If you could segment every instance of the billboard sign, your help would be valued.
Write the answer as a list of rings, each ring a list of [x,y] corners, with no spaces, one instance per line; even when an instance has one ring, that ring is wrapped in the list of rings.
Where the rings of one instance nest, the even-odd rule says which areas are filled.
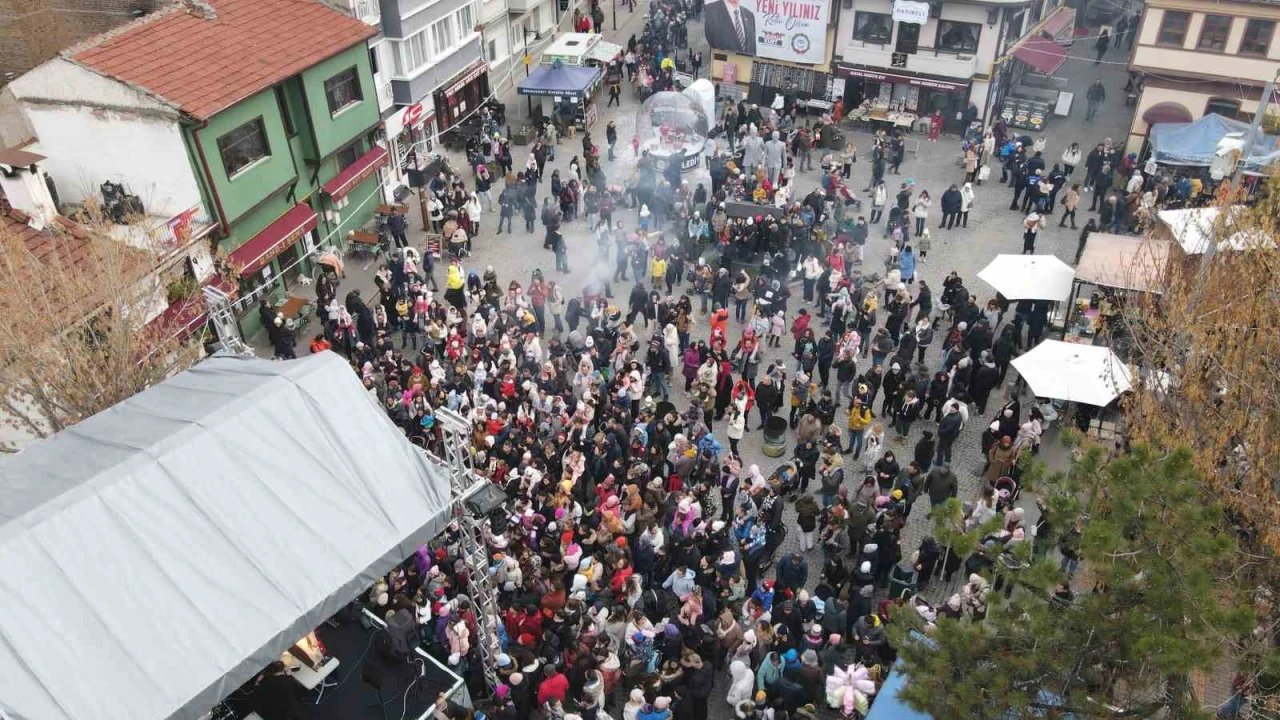
[[[750,56],[812,65],[826,62],[826,38],[830,9],[830,0],[717,0],[705,4],[704,30],[708,44],[714,49]]]

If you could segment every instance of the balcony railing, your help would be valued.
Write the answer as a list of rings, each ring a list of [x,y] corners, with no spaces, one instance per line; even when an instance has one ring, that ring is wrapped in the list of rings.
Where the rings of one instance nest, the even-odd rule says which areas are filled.
[[[372,25],[376,25],[380,23],[380,7],[377,0],[352,0],[353,13],[357,18],[366,23]]]

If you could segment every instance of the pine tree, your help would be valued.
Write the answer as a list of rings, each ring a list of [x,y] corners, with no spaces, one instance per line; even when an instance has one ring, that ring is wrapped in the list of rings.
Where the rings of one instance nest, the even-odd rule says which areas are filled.
[[[940,619],[921,641],[919,616],[908,612],[890,630],[908,681],[900,697],[912,707],[936,718],[1007,718],[1044,717],[1046,708],[1060,705],[1080,717],[1207,718],[1191,690],[1191,672],[1215,670],[1226,656],[1256,650],[1254,613],[1248,600],[1227,577],[1238,562],[1235,537],[1220,503],[1203,490],[1189,448],[1161,454],[1138,444],[1127,454],[1108,460],[1099,446],[1085,449],[1069,473],[1039,479],[1037,490],[1054,531],[1034,542],[1052,545],[1078,527],[1081,565],[1074,582],[1074,598],[1060,593],[1070,580],[1056,561],[1042,558],[1024,543],[1000,554],[1015,554],[1011,562],[996,561],[986,573],[991,579],[1002,574],[1017,585],[1010,599],[991,591],[984,621]]]

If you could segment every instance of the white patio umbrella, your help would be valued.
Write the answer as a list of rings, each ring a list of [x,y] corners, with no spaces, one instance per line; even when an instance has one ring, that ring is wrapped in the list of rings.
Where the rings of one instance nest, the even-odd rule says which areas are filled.
[[[1009,300],[1041,300],[1064,301],[1070,296],[1075,273],[1074,269],[1053,255],[1028,255],[1000,254],[995,257],[977,276]]]
[[[1013,360],[1012,364],[1036,396],[1077,402],[1095,406],[1104,406],[1132,387],[1129,370],[1108,347],[1077,344],[1054,340],[1045,340],[1028,352]]]

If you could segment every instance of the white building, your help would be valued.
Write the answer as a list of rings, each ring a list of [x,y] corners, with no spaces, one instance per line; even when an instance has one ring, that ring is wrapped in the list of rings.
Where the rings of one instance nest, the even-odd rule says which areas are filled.
[[[904,103],[905,108],[924,116],[941,109],[949,127],[956,127],[957,115],[973,104],[978,118],[985,118],[990,107],[997,105],[1010,84],[1011,59],[997,65],[997,59],[1009,52],[1019,59],[1026,58],[1040,66],[1040,70],[1052,72],[1066,55],[1066,49],[1043,37],[1070,38],[1076,17],[1072,9],[1059,6],[1062,0],[967,0],[963,2],[914,2],[910,0],[859,0],[855,9],[853,0],[846,0],[838,22],[834,74],[844,78],[844,97],[847,108],[860,104],[865,97]],[[1046,44],[1043,50],[1034,54],[1020,49],[1031,42]]]

